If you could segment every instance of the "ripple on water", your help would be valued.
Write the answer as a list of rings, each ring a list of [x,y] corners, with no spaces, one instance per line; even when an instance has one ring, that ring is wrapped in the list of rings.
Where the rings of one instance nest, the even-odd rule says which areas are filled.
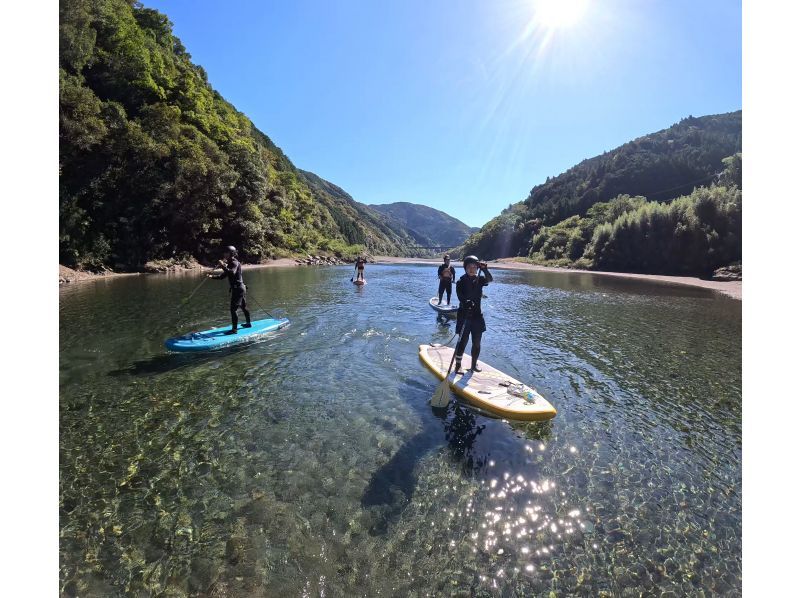
[[[406,595],[472,593],[479,595],[589,594],[739,594],[741,590],[741,441],[740,304],[708,293],[555,274],[500,272],[487,291],[484,359],[537,386],[560,410],[557,419],[542,425],[492,420],[454,401],[445,413],[435,413],[425,404],[437,383],[417,361],[416,344],[449,340],[453,325],[437,325],[425,291],[416,296],[410,282],[430,273],[420,266],[370,267],[370,285],[354,293],[346,268],[247,271],[249,287],[263,305],[285,309],[293,325],[264,343],[207,356],[164,356],[162,338],[180,330],[225,322],[225,289],[205,284],[183,311],[173,309],[197,284],[194,277],[134,277],[77,286],[61,293],[60,573],[63,594],[100,596],[143,593],[233,595]]]

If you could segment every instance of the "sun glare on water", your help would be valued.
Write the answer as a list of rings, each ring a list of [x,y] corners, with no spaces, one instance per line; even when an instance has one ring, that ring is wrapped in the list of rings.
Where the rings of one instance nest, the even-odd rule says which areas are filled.
[[[569,27],[574,25],[581,20],[587,9],[588,0],[535,0],[534,5],[534,19],[543,27],[549,29],[560,29]]]

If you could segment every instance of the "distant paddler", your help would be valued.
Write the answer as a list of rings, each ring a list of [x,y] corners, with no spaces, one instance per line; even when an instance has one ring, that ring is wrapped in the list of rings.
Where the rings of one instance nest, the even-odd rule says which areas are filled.
[[[223,260],[219,260],[217,268],[223,271],[219,274],[209,274],[208,278],[221,279],[227,278],[229,282],[230,304],[230,310],[232,325],[232,329],[224,333],[229,335],[238,333],[238,316],[237,312],[240,308],[244,314],[247,322],[241,328],[251,328],[251,318],[250,313],[247,309],[246,294],[246,286],[243,281],[241,264],[237,259],[238,252],[234,246],[227,246],[223,253]]]
[[[477,372],[481,371],[478,365],[478,359],[480,354],[482,334],[486,331],[486,325],[481,309],[482,289],[494,280],[486,263],[480,261],[476,256],[471,255],[464,258],[463,262],[465,273],[458,281],[456,285],[456,293],[460,303],[457,315],[456,333],[460,335],[455,352],[455,372],[464,373],[461,366],[462,358],[468,341],[471,335],[472,340],[471,351],[471,370]]]
[[[443,263],[439,266],[437,272],[439,281],[438,294],[438,305],[441,305],[443,296],[446,291],[446,304],[450,305],[452,290],[452,284],[456,274],[455,268],[450,263],[450,255],[444,254]]]
[[[355,266],[356,272],[356,276],[355,281],[359,280],[364,281],[364,273],[366,260],[363,256],[358,256]]]

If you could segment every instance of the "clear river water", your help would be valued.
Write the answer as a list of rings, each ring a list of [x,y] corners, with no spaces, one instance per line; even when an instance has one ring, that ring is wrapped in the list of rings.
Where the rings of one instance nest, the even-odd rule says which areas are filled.
[[[291,326],[258,343],[203,355],[167,355],[164,338],[227,322],[227,283],[209,280],[185,303],[202,278],[195,274],[122,277],[64,286],[60,293],[60,584],[65,596],[427,596],[431,595],[530,596],[740,595],[741,586],[741,302],[705,290],[582,274],[494,271],[495,282],[486,288],[483,360],[537,388],[558,410],[557,418],[545,423],[516,423],[490,418],[455,400],[445,413],[435,413],[427,403],[438,382],[418,359],[418,344],[451,340],[454,324],[440,324],[427,303],[437,284],[434,266],[368,266],[365,288],[350,284],[351,267],[254,269],[244,272],[254,315],[259,305],[290,318]]]

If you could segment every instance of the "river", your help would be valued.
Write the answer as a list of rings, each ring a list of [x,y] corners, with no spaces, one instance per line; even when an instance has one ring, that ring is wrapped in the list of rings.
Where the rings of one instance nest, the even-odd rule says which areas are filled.
[[[741,302],[705,290],[583,274],[495,271],[495,282],[486,288],[483,360],[537,388],[559,411],[548,423],[516,423],[490,418],[452,400],[446,414],[435,414],[427,403],[438,382],[417,359],[418,344],[449,341],[454,325],[440,325],[427,303],[437,284],[433,266],[368,266],[366,287],[352,286],[349,267],[256,269],[245,273],[254,314],[260,306],[291,319],[291,326],[258,343],[207,355],[168,355],[162,347],[166,337],[227,322],[227,283],[209,280],[184,304],[201,279],[195,275],[154,275],[85,282],[60,289],[60,582],[63,595],[98,596],[129,595],[294,596],[555,595],[741,594]]]

